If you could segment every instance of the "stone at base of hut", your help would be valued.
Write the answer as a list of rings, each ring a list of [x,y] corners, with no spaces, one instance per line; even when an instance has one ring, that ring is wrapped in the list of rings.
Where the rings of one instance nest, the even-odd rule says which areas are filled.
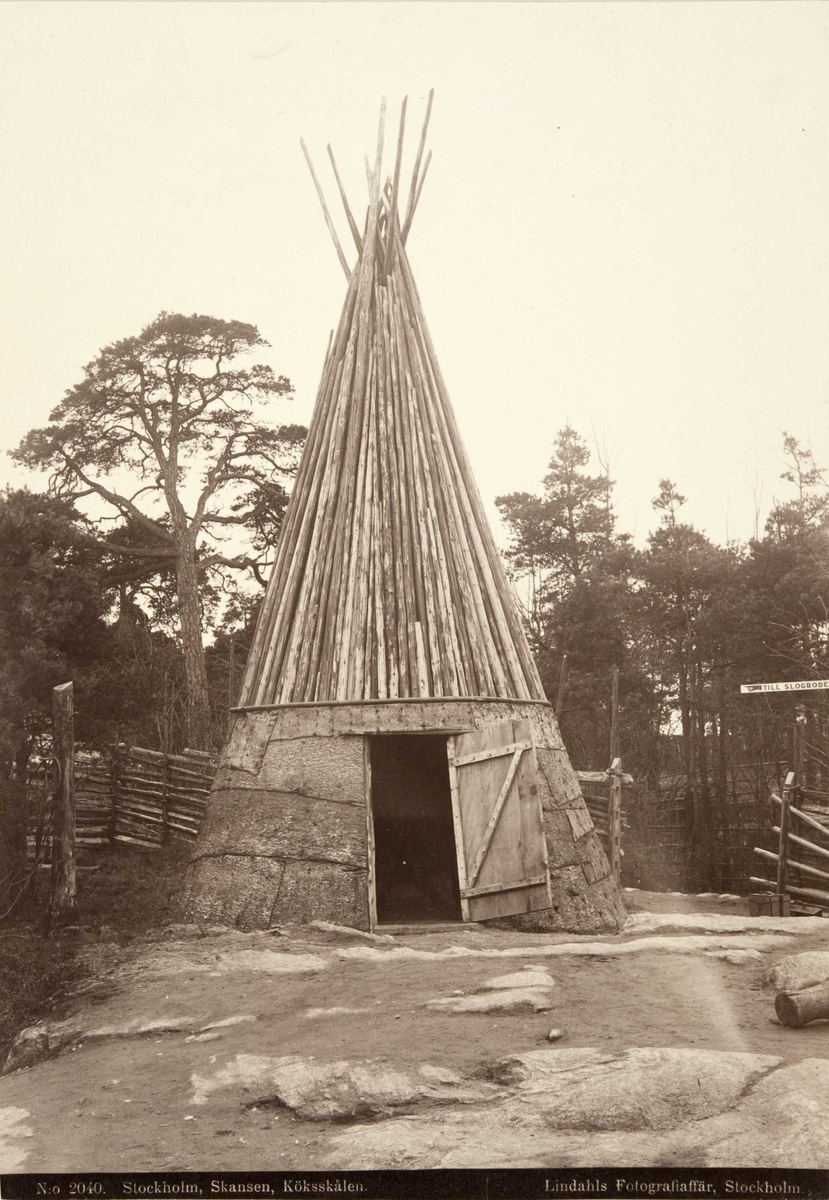
[[[369,871],[377,866],[368,840],[366,807],[370,800],[370,775],[365,772],[373,738],[425,732],[434,738],[461,730],[483,729],[507,721],[524,721],[530,725],[537,762],[536,782],[549,864],[551,905],[545,910],[500,918],[496,926],[526,931],[619,932],[628,914],[589,816],[550,705],[503,699],[427,698],[415,704],[392,701],[349,701],[335,706],[312,704],[238,713],[219,768],[179,901],[178,920],[202,925],[220,923],[243,931],[322,922],[367,932],[382,912],[374,914]],[[413,911],[411,921],[425,919]]]

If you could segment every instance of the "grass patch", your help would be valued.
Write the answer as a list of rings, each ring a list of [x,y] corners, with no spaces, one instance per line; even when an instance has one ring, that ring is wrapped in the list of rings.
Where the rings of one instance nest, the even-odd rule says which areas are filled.
[[[116,941],[125,945],[135,937],[170,923],[174,918],[174,906],[183,881],[183,869],[191,850],[190,844],[176,842],[160,851],[142,850],[123,845],[84,855],[81,865],[92,869],[78,870],[77,907],[69,925],[55,925],[46,933],[49,880],[49,870],[40,871],[35,889],[23,901],[14,917],[0,925],[0,1065],[21,1028],[34,1023],[61,1001],[68,989],[82,978],[85,972],[77,951],[94,941]]]
[[[95,931],[110,931],[114,940],[127,941],[132,937],[166,925],[175,919],[175,904],[183,882],[184,868],[192,850],[192,844],[175,841],[161,850],[145,850],[121,844],[89,856],[84,864],[97,869],[78,872],[78,909],[75,923]]]
[[[9,1049],[20,1029],[33,1022],[36,1015],[50,999],[61,994],[81,973],[72,942],[65,935],[57,938],[45,938],[32,929],[21,924],[0,930],[0,1063],[4,1062]]]

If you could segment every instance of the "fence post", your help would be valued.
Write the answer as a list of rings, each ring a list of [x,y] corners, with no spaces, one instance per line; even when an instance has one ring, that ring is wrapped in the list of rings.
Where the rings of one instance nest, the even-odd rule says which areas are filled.
[[[791,795],[795,784],[795,771],[789,771],[782,792],[781,803],[780,826],[777,872],[777,894],[781,896],[786,894],[788,869],[788,845],[790,818]]]
[[[614,665],[612,672],[611,718],[610,725],[610,752],[611,764],[608,772],[609,784],[608,816],[609,856],[612,876],[617,883],[621,880],[621,820],[622,768],[619,753],[619,665]]]
[[[622,787],[622,773],[621,758],[615,757],[612,762],[608,773],[610,782],[609,801],[609,842],[611,871],[614,879],[618,884],[621,874],[621,809]]]
[[[619,666],[614,666],[612,672],[611,722],[610,729],[610,756],[611,762],[620,755],[618,718],[619,714]]]
[[[801,793],[807,782],[805,776],[805,735],[807,722],[806,705],[797,704],[794,731],[794,743],[793,764],[795,775],[794,786],[798,793],[798,798],[802,799]]]
[[[73,683],[69,682],[52,689],[52,717],[53,755],[57,765],[58,777],[56,788],[52,798],[52,844],[51,889],[52,910],[56,915],[73,911],[76,901],[75,828]]]
[[[165,846],[168,840],[168,812],[169,790],[169,756],[165,753],[162,765],[162,790],[161,813],[162,820],[161,831],[161,845]]]
[[[120,782],[120,765],[121,743],[117,742],[112,748],[110,807],[110,847],[116,844],[118,803]]]

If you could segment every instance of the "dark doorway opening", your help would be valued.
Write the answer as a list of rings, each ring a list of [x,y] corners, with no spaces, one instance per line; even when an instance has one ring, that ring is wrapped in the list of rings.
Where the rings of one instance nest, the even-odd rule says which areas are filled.
[[[426,735],[389,735],[370,738],[372,813],[375,849],[375,889],[378,924],[391,924],[407,922],[461,921],[461,913],[446,738]]]

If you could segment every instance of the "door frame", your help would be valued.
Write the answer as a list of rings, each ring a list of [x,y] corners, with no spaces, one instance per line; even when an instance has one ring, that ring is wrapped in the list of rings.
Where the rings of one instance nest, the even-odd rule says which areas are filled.
[[[371,746],[371,735],[364,735],[363,739],[364,757],[364,777],[366,801],[367,859],[367,888],[370,931],[374,931],[377,925],[376,882],[375,840],[374,835],[372,801]]]
[[[467,877],[465,857],[463,850],[463,837],[461,823],[457,772],[452,765],[456,755],[456,735],[448,737],[447,748],[447,764],[449,772],[453,822],[461,904],[462,918],[464,922],[471,922],[469,900],[464,894],[467,889]]]
[[[427,728],[423,729],[379,731],[363,734],[364,760],[364,781],[366,804],[367,887],[369,924],[372,933],[378,925],[376,891],[376,850],[373,823],[371,754],[371,739],[386,737],[417,737],[422,736],[439,737],[447,743],[447,769],[449,773],[451,802],[455,843],[455,857],[460,870],[460,862],[457,855],[458,841],[458,830],[454,790],[455,784],[453,773],[449,767],[448,749],[457,735],[476,731],[474,726]],[[469,921],[468,902],[461,898],[462,921]],[[461,889],[465,886],[459,879],[459,885]]]

